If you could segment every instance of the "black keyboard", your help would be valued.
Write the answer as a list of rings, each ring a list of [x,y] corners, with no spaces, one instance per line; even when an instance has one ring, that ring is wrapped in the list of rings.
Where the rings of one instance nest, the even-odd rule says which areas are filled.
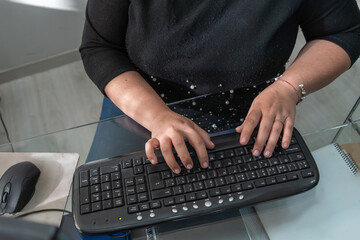
[[[247,146],[239,145],[239,133],[230,133],[213,137],[212,140],[216,146],[215,150],[209,152],[210,167],[203,170],[199,165],[193,150],[189,147],[194,164],[193,170],[186,170],[182,165],[182,172],[178,175],[174,174],[168,167],[158,152],[159,164],[151,165],[143,151],[122,156],[90,162],[79,167],[75,172],[73,184],[73,214],[76,224],[80,231],[89,234],[99,234],[108,233],[140,227],[216,211],[247,206],[262,202],[303,192],[312,188],[318,183],[319,175],[315,162],[299,133],[294,129],[291,145],[286,151],[277,146],[272,158],[256,157],[251,155],[254,138]]]

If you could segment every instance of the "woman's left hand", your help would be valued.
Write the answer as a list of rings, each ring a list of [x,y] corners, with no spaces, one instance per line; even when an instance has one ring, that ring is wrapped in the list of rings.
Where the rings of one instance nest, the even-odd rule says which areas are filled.
[[[260,123],[258,132],[252,152],[254,156],[259,156],[266,144],[264,152],[264,157],[271,157],[272,154],[282,131],[283,131],[282,146],[285,150],[290,144],[295,119],[296,107],[298,100],[297,92],[292,87],[281,81],[277,81],[261,92],[254,100],[251,106],[243,124],[237,127],[236,132],[241,133],[240,140],[240,144],[245,145],[248,143],[255,128]]]

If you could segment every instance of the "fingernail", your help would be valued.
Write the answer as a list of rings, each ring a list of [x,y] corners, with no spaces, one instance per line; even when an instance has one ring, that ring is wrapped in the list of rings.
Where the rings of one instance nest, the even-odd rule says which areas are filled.
[[[211,146],[214,147],[215,147],[215,145],[212,141],[211,143]]]
[[[255,156],[259,156],[260,153],[259,150],[254,150],[253,155]]]
[[[153,164],[154,164],[154,160],[153,159],[149,159],[149,161]]]
[[[175,169],[175,173],[178,174],[180,173],[180,169]]]
[[[190,164],[188,164],[187,167],[187,169],[192,169],[192,165]]]
[[[270,155],[270,151],[267,151],[263,154],[267,157],[270,157],[271,153]]]
[[[283,144],[284,148],[286,148],[290,145],[289,144],[288,142],[284,142]]]
[[[202,164],[203,168],[207,168],[209,166],[208,162],[205,162]]]
[[[243,144],[246,144],[246,140],[247,140],[244,136],[241,140],[242,145]]]

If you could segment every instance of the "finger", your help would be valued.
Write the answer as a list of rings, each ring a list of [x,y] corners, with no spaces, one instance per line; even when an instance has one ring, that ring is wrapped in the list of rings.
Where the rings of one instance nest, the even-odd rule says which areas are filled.
[[[281,133],[284,124],[279,120],[275,120],[272,127],[269,137],[267,141],[266,147],[264,151],[264,156],[268,158],[271,157],[272,154],[275,148]],[[281,118],[275,118],[278,119],[283,119]]]
[[[195,150],[199,160],[200,164],[203,168],[207,168],[209,165],[209,161],[207,152],[205,144],[203,140],[198,133],[194,130],[188,134],[187,137],[188,140]]]
[[[211,149],[213,149],[215,146],[216,145],[212,142],[210,137],[208,133],[197,125],[195,123],[195,129],[200,135],[200,136],[203,140],[205,144],[206,148]]]
[[[244,124],[241,124],[241,125],[235,128],[235,129],[237,133],[241,133],[244,126]]]
[[[184,166],[188,169],[192,169],[193,167],[193,162],[190,156],[189,152],[187,148],[183,137],[179,135],[180,136],[174,136],[171,140],[178,155],[180,159]]]
[[[158,149],[160,147],[160,143],[157,138],[152,138],[148,140],[145,145],[145,152],[147,157],[152,164],[156,164],[158,162],[154,149]]]
[[[294,119],[293,117],[289,117],[287,118],[286,119],[284,125],[283,137],[282,142],[282,147],[285,149],[289,147],[291,141],[292,135],[294,124]]]
[[[243,124],[243,128],[242,129],[240,138],[240,142],[242,145],[246,145],[248,142],[255,128],[258,124],[261,118],[261,112],[258,110],[254,110],[250,112],[249,112]]]
[[[160,146],[161,152],[167,164],[170,168],[175,174],[179,174],[181,172],[181,168],[180,167],[176,161],[172,150],[172,143],[170,139],[171,138],[165,138],[161,140],[160,141]]]
[[[253,149],[253,155],[255,156],[259,156],[269,136],[271,129],[273,125],[275,116],[270,116],[264,116],[261,121],[258,133],[256,139]]]

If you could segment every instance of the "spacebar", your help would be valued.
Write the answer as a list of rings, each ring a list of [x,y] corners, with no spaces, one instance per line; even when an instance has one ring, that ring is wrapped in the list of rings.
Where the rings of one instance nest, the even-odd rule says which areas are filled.
[[[172,195],[171,189],[169,188],[165,188],[163,189],[162,189],[154,191],[151,192],[152,198],[153,199],[157,199],[170,196]]]

